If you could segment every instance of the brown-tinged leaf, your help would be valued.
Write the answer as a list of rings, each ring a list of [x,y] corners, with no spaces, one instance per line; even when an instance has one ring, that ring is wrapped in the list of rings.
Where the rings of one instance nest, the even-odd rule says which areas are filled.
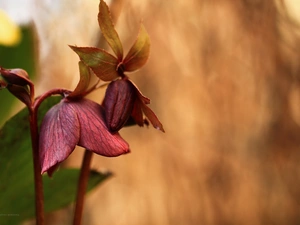
[[[80,127],[78,118],[76,113],[74,109],[71,104],[66,100],[62,100],[61,102],[51,108],[46,114],[42,122],[40,130],[39,149],[40,147],[40,158],[42,170],[41,172],[43,173],[47,171],[54,172],[52,167],[56,167],[59,163],[63,161],[71,154],[75,147],[78,142],[80,135]]]
[[[147,61],[149,57],[150,51],[150,39],[148,33],[142,23],[140,29],[137,39],[126,56],[123,62],[124,67],[125,67],[124,71],[128,71],[129,72],[134,71],[142,67]]]
[[[117,71],[117,67],[119,63],[117,58],[105,51],[105,50],[92,47],[82,47],[70,46],[78,55],[83,62],[89,67],[90,67],[97,77],[104,81],[109,81],[113,80],[119,76],[118,72]]]
[[[74,91],[68,96],[71,97],[75,97],[80,96],[86,91],[88,87],[90,82],[90,78],[91,76],[89,67],[82,61],[79,61],[79,65],[80,79],[78,84]]]
[[[103,35],[110,46],[116,55],[120,62],[123,58],[123,48],[119,37],[118,34],[115,29],[113,23],[108,6],[107,5],[103,0],[101,0],[99,6],[98,22]]]

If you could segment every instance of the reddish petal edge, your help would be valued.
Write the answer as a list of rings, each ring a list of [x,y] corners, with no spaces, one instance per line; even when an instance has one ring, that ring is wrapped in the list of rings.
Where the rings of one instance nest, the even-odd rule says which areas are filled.
[[[154,128],[159,130],[163,132],[165,132],[165,131],[162,124],[159,120],[155,113],[145,104],[150,104],[150,99],[143,95],[141,92],[134,83],[130,80],[129,80],[136,90],[136,92],[138,96],[137,102],[136,102],[134,107],[137,107],[140,106],[145,115],[150,121]],[[141,124],[139,112],[137,108],[135,108],[133,111],[139,119],[136,121],[141,127],[140,123]],[[135,116],[134,114],[133,116]]]
[[[165,131],[162,124],[159,120],[157,116],[155,114],[147,105],[142,103],[142,105],[141,103],[142,110],[147,118],[149,119],[154,128],[159,130],[163,132],[165,132]]]

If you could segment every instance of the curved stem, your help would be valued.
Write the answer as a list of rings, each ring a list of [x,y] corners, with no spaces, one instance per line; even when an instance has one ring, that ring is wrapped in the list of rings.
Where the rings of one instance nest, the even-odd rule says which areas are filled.
[[[44,225],[44,207],[43,186],[43,182],[41,172],[41,168],[39,152],[39,143],[38,120],[38,109],[40,105],[44,100],[52,95],[57,94],[61,94],[61,95],[69,93],[69,91],[62,89],[54,89],[45,93],[33,102],[31,107],[27,105],[30,113],[30,129],[32,148],[34,176],[35,194],[35,201],[36,223],[38,225]],[[31,98],[34,98],[34,88],[32,85],[31,90]]]
[[[80,225],[81,223],[83,211],[84,199],[85,194],[88,182],[90,169],[90,165],[93,153],[90,151],[86,149],[84,155],[81,168],[80,175],[78,182],[78,186],[77,193],[75,209],[74,216],[73,225]]]
[[[66,89],[60,88],[55,88],[57,89],[53,89],[46,92],[37,98],[34,103],[32,107],[33,110],[36,111],[38,110],[38,108],[43,101],[47,98],[53,95],[60,95],[65,96],[72,92]]]

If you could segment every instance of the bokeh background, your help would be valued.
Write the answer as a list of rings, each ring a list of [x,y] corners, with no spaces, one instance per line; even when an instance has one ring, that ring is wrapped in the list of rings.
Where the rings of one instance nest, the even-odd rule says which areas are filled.
[[[114,176],[89,194],[86,199],[83,224],[90,225],[229,225],[300,225],[300,32],[299,27],[300,3],[296,0],[175,0],[116,0],[107,2],[111,4],[117,30],[124,45],[125,51],[129,49],[137,35],[140,21],[142,20],[151,38],[151,56],[146,66],[129,76],[151,100],[151,106],[165,126],[166,134],[151,128],[129,127],[121,131],[122,136],[130,143],[132,153],[116,158],[105,158],[97,155],[93,158],[92,169],[113,171]],[[74,88],[79,79],[77,63],[79,58],[66,45],[97,46],[102,43],[97,22],[98,0],[66,0],[34,0],[14,3],[2,0],[0,5],[12,18],[16,9],[28,12],[30,19],[26,26],[32,26],[35,47],[35,82],[39,93],[54,87]],[[47,224],[71,224],[73,210],[72,206],[47,216]],[[83,150],[78,148],[63,166],[80,166]],[[104,90],[89,97],[101,103]],[[19,67],[19,60],[15,58],[13,67]],[[17,105],[10,113],[21,107]]]

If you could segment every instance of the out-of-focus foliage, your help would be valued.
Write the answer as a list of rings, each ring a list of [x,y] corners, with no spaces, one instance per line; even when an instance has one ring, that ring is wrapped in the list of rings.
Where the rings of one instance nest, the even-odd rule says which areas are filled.
[[[0,66],[7,68],[21,68],[27,71],[31,79],[33,79],[35,72],[35,65],[34,42],[33,29],[29,26],[27,27],[21,27],[21,38],[20,43],[13,46],[5,46],[0,44]],[[0,91],[1,106],[0,109],[0,127],[4,123],[8,116],[13,105],[17,102],[16,98],[11,95],[6,89]],[[1,20],[0,25],[1,27]]]

